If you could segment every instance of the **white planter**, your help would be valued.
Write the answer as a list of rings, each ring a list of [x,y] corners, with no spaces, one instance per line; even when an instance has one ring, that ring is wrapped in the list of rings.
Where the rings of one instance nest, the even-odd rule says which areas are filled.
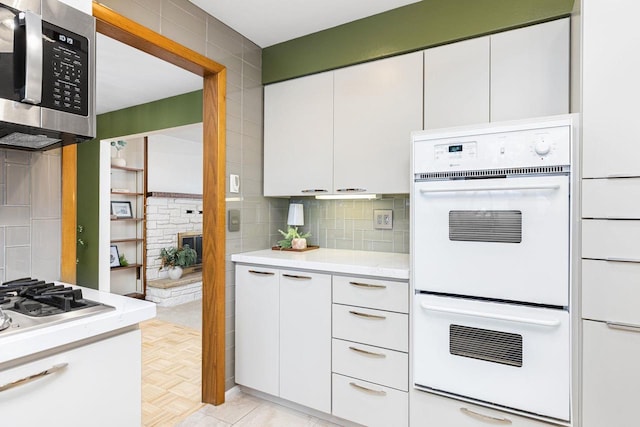
[[[175,266],[177,267],[174,267],[169,270],[169,278],[173,280],[177,280],[177,279],[181,278],[183,271],[181,267]]]
[[[126,165],[126,161],[124,158],[116,157],[111,157],[111,165],[114,166],[125,167]]]
[[[165,268],[161,269],[160,268],[158,275],[158,279],[165,279],[169,277],[169,270]]]
[[[307,243],[306,238],[295,238],[293,239],[292,240],[292,248],[294,249],[298,249],[298,250],[307,248]]]

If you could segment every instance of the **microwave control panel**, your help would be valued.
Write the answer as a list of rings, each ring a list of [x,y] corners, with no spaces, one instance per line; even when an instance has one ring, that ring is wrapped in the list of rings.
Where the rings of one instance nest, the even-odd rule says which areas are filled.
[[[88,39],[49,23],[43,21],[43,75],[42,106],[56,110],[85,116],[89,113],[90,94],[88,85],[90,68],[88,51],[89,45]]]
[[[480,133],[475,134],[449,135],[442,137],[429,138],[430,134],[421,135],[416,133],[413,138],[413,164],[415,173],[422,173],[490,169],[549,166],[565,166],[571,164],[571,125],[526,129]]]

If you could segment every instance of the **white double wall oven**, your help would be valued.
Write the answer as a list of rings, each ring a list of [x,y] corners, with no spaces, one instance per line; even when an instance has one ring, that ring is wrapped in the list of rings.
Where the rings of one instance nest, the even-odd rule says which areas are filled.
[[[575,192],[573,175],[576,116],[566,115],[524,121],[416,132],[412,136],[412,230],[411,271],[414,290],[413,335],[413,383],[418,389],[461,398],[539,417],[567,422],[571,421],[571,363],[572,199]]]

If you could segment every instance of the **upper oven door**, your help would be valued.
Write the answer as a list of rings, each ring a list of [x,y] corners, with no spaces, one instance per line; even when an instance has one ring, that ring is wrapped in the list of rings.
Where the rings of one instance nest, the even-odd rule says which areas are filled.
[[[416,289],[441,293],[561,306],[568,306],[569,278],[569,177],[561,176],[547,176],[416,182],[414,189],[414,237],[413,241],[414,259],[414,283]]]

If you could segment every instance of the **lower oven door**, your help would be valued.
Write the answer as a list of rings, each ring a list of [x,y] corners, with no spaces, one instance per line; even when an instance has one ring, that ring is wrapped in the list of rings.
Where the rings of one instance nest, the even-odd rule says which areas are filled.
[[[569,178],[563,175],[553,176],[518,177],[464,180],[415,182],[413,199],[413,246],[414,260],[412,265],[415,288],[423,291],[568,307],[569,259]]]
[[[569,315],[567,311],[421,294],[414,298],[414,382],[417,387],[444,392],[543,416],[570,421],[570,335]]]

